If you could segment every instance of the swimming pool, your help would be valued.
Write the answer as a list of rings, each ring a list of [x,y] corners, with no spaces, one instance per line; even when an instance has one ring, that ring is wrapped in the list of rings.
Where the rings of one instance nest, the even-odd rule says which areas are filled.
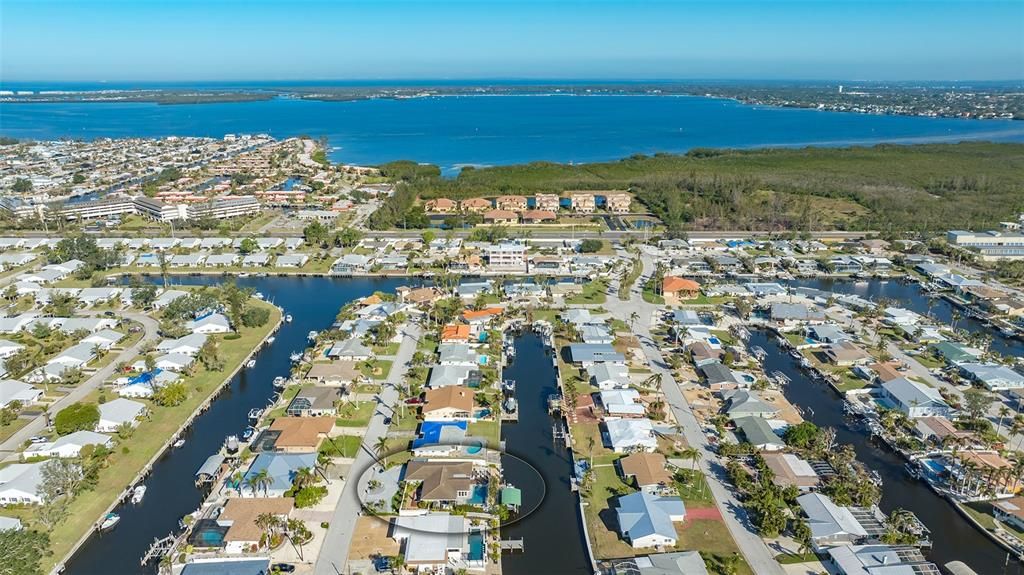
[[[472,486],[471,494],[466,503],[470,505],[479,505],[481,506],[485,504],[488,490],[486,484],[479,484]]]
[[[468,454],[478,454],[483,448],[483,444],[480,442],[475,442],[468,446],[466,450]]]
[[[484,536],[479,532],[472,532],[468,535],[469,551],[467,557],[468,561],[483,561],[484,557]]]

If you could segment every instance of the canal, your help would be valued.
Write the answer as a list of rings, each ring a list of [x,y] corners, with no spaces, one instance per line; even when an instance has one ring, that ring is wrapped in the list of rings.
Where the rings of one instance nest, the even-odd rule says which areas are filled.
[[[859,460],[879,474],[883,482],[882,497],[879,507],[887,514],[898,507],[914,512],[930,530],[933,546],[928,558],[940,565],[953,560],[962,560],[981,575],[1024,575],[1024,566],[1013,560],[1005,567],[1007,553],[963,518],[948,501],[938,496],[922,482],[910,478],[904,470],[904,460],[886,447],[872,443],[864,431],[851,425],[843,415],[841,399],[826,385],[814,383],[777,342],[775,336],[763,331],[755,331],[748,342],[751,347],[759,346],[767,352],[763,367],[766,373],[782,372],[792,381],[782,390],[788,401],[801,408],[805,418],[819,426],[836,428],[838,442],[852,445]]]
[[[152,472],[143,482],[147,487],[146,497],[140,505],[124,504],[114,510],[122,517],[119,526],[109,533],[93,535],[66,564],[67,575],[88,575],[156,573],[156,563],[140,568],[139,560],[153,540],[178,531],[179,519],[197,509],[206,495],[194,487],[194,474],[206,459],[219,449],[228,435],[240,435],[247,425],[247,415],[250,409],[264,407],[273,394],[272,379],[290,374],[290,354],[305,347],[309,330],[321,331],[330,326],[340,308],[349,301],[380,291],[390,292],[410,280],[403,279],[301,277],[249,277],[236,280],[240,286],[253,288],[294,316],[293,323],[282,325],[273,343],[258,354],[254,368],[244,368],[234,376],[222,393],[183,436],[187,443],[181,448],[168,450],[154,465]],[[213,285],[224,281],[220,276],[182,277],[180,283]]]
[[[900,306],[922,315],[930,316],[946,324],[952,324],[954,312],[958,310],[952,303],[940,297],[929,297],[917,283],[896,280],[882,281],[875,279],[868,281],[839,280],[827,278],[795,279],[788,284],[794,287],[806,287],[843,294],[852,294],[876,302],[880,299],[890,299]],[[1024,341],[1004,336],[1000,331],[991,327],[976,319],[964,316],[956,321],[956,329],[964,329],[970,332],[982,332],[992,335],[991,350],[1007,356],[1024,357]]]
[[[570,574],[590,575],[593,571],[584,550],[586,543],[581,527],[576,499],[570,488],[572,465],[570,454],[564,444],[555,442],[552,429],[554,422],[547,412],[547,397],[557,393],[555,368],[550,353],[545,347],[540,337],[531,332],[525,332],[515,340],[515,359],[504,371],[504,378],[516,380],[519,410],[519,422],[502,424],[502,436],[508,456],[501,458],[505,479],[523,490],[523,509],[537,509],[531,514],[502,528],[502,539],[524,539],[524,551],[503,554],[502,568],[505,575]],[[536,471],[529,469],[526,464],[532,465]]]

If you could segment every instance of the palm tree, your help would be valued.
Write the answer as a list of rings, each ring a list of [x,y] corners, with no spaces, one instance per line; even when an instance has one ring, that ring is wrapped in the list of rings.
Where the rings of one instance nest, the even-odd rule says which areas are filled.
[[[315,483],[316,481],[316,477],[312,468],[301,468],[297,470],[293,479],[293,487],[294,491],[298,491]]]
[[[294,548],[297,544],[297,552],[300,560],[304,560],[303,551],[303,545],[312,540],[313,536],[303,521],[298,519],[288,518],[285,524],[289,540]]]
[[[1009,408],[1005,406],[1001,406],[998,412],[999,418],[996,433],[996,435],[999,435],[1001,431],[1001,427],[1005,417],[1009,416],[1011,412]]]
[[[279,523],[279,519],[270,513],[260,513],[253,522],[263,531],[263,534],[268,549],[271,545],[271,541],[276,528]]]
[[[254,497],[258,490],[262,489],[265,497],[267,497],[269,486],[273,484],[273,478],[271,478],[268,471],[264,468],[249,477],[246,481],[246,486],[252,489]]]
[[[374,450],[377,455],[381,458],[382,466],[386,467],[387,453],[388,444],[386,435],[381,435],[376,441],[374,445]]]
[[[229,478],[230,485],[234,488],[240,498],[242,494],[243,481],[244,475],[241,471],[235,471]]]
[[[634,330],[636,321],[639,319],[639,315],[636,311],[632,311],[629,316],[629,320],[631,331]]]

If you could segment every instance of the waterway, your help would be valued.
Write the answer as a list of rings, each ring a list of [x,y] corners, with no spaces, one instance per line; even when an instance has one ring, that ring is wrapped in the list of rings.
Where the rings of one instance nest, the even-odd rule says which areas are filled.
[[[843,416],[841,399],[827,386],[814,383],[776,341],[775,337],[761,330],[752,334],[748,345],[762,347],[767,353],[763,367],[768,374],[779,370],[792,380],[782,391],[791,403],[802,408],[806,419],[821,427],[832,427],[836,429],[838,442],[852,445],[859,460],[880,475],[883,485],[880,507],[886,514],[897,508],[903,508],[915,513],[930,530],[933,547],[929,555],[930,560],[942,565],[949,561],[962,560],[981,575],[1024,575],[1024,565],[1014,560],[1004,567],[1007,557],[1006,552],[974,527],[954,509],[950,503],[933,492],[924,483],[909,477],[904,470],[904,460],[886,447],[872,443],[864,431],[851,425],[850,421]]]
[[[794,287],[806,287],[843,294],[854,294],[868,300],[877,301],[883,298],[893,300],[897,305],[923,315],[929,316],[945,324],[953,324],[953,314],[957,309],[952,303],[940,297],[929,297],[917,283],[892,280],[884,282],[876,280],[862,281],[839,280],[823,278],[793,280],[789,284]],[[957,329],[965,329],[970,332],[984,332],[993,336],[991,349],[1003,355],[1018,357],[1024,356],[1024,341],[1004,336],[1001,332],[975,319],[965,315],[956,322]]]
[[[639,153],[682,152],[697,147],[726,147],[731,148],[866,145],[887,143],[955,142],[965,140],[1024,141],[1024,122],[874,115],[746,105],[731,100],[682,96],[505,96],[430,97],[399,100],[385,99],[333,102],[281,98],[257,102],[163,105],[148,103],[37,103],[0,105],[0,135],[36,139],[125,137],[204,136],[220,138],[226,134],[266,133],[279,138],[304,135],[328,138],[331,160],[372,165],[401,158],[437,164],[449,174],[466,165],[485,166],[541,161],[584,162],[613,160]]]
[[[264,407],[273,393],[272,379],[277,376],[287,376],[290,371],[289,354],[307,345],[307,333],[312,330],[323,330],[330,326],[340,308],[349,301],[380,291],[390,292],[408,282],[400,279],[352,278],[250,278],[237,279],[240,286],[253,288],[294,316],[294,323],[285,323],[275,337],[275,342],[257,354],[254,368],[243,368],[205,412],[199,416],[184,437],[187,443],[181,448],[168,450],[154,465],[153,471],[144,481],[148,492],[140,505],[124,504],[114,510],[122,517],[119,525],[112,532],[92,536],[67,563],[65,573],[69,575],[90,575],[156,573],[156,563],[140,568],[139,561],[153,540],[178,530],[178,519],[198,509],[205,495],[194,487],[194,474],[206,459],[220,448],[226,436],[241,433],[247,425],[247,415],[250,409]],[[180,278],[180,284],[218,284],[223,278],[214,276]]]
[[[528,331],[515,340],[516,359],[504,369],[504,378],[516,380],[519,409],[519,423],[507,423],[502,425],[502,436],[507,452],[516,457],[502,457],[503,470],[505,479],[523,490],[523,509],[535,508],[538,497],[544,497],[535,511],[520,521],[502,527],[502,539],[523,539],[525,552],[505,553],[502,560],[503,572],[508,575],[531,575],[552,573],[588,575],[593,572],[584,551],[586,542],[582,532],[576,499],[569,489],[572,466],[571,457],[564,443],[555,443],[551,429],[554,422],[547,412],[547,398],[556,392],[556,371],[550,355],[539,336]],[[529,470],[523,462],[531,464],[536,471]]]

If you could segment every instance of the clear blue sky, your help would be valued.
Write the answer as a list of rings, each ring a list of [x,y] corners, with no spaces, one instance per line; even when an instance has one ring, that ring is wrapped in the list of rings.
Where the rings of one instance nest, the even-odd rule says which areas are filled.
[[[1024,78],[1024,1],[933,1],[807,0],[791,2],[723,0],[685,1],[561,0],[469,0],[438,2],[422,0],[311,1],[301,0],[2,0],[0,7],[0,81],[115,81],[529,78],[570,79],[734,79],[975,80]]]

